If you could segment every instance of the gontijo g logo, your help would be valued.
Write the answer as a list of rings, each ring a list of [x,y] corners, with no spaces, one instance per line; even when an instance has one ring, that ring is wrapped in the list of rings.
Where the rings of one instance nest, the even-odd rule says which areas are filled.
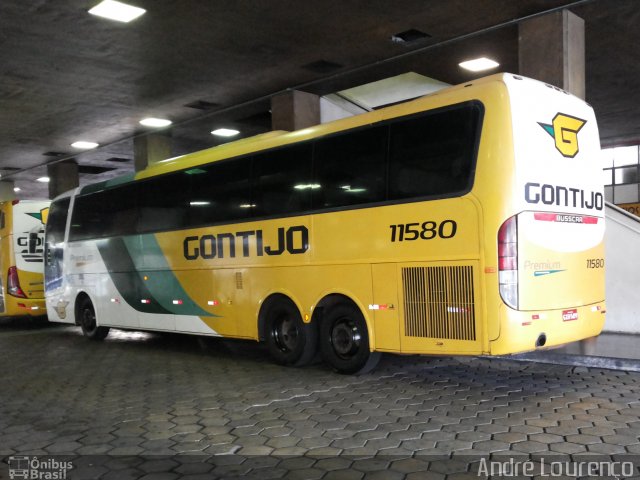
[[[578,133],[586,123],[586,121],[566,114],[557,113],[551,124],[538,123],[549,135],[555,139],[555,147],[562,155],[568,158],[574,158],[577,154],[579,150],[578,139]]]

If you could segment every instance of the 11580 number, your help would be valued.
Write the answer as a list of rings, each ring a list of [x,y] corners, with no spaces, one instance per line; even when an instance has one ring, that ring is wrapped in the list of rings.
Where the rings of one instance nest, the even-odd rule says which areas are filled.
[[[453,220],[445,220],[440,223],[433,221],[426,221],[421,223],[417,222],[411,223],[390,225],[391,233],[391,242],[414,241],[419,239],[424,240],[430,240],[436,238],[448,239],[454,237],[457,231],[457,223]]]

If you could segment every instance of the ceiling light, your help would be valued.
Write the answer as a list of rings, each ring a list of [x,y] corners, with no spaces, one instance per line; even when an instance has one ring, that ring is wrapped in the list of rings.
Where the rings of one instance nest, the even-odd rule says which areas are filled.
[[[146,10],[141,8],[129,5],[113,0],[105,0],[88,11],[90,14],[122,22],[127,23],[137,18],[146,12]]]
[[[485,57],[479,58],[459,63],[459,66],[465,69],[475,72],[483,71],[497,67],[499,63]]]
[[[223,128],[219,128],[219,129],[214,130],[210,133],[217,136],[225,137],[229,137],[234,136],[240,133],[238,130],[232,129]]]
[[[45,183],[49,183],[50,179],[51,178],[44,176],[46,177],[41,177],[37,179],[38,182]]]
[[[21,191],[20,187],[14,187],[14,192],[18,192]]]
[[[72,142],[71,146],[78,149],[92,149],[98,147],[99,144],[94,142],[81,141],[77,141],[73,143]]]
[[[159,128],[168,126],[172,124],[172,121],[166,119],[154,118],[150,117],[144,119],[139,122],[140,124],[145,126]]]

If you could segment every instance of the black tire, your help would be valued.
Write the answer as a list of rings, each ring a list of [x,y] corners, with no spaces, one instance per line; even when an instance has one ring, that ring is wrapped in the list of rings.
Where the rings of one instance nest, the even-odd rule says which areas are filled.
[[[100,341],[105,339],[109,333],[110,329],[109,327],[104,327],[98,326],[96,321],[95,310],[91,301],[87,296],[81,302],[78,309],[79,321],[84,336],[95,341]]]
[[[361,312],[355,305],[344,302],[330,307],[324,314],[320,329],[320,347],[324,361],[336,371],[343,374],[362,374],[371,371],[378,363],[381,356],[380,352],[370,352],[368,333],[366,322]]]
[[[282,365],[295,366],[301,366],[309,364],[313,359],[317,351],[317,330],[315,325],[311,323],[307,324],[303,322],[298,308],[289,299],[283,299],[274,300],[267,308],[266,315],[266,340],[269,353],[276,362]]]

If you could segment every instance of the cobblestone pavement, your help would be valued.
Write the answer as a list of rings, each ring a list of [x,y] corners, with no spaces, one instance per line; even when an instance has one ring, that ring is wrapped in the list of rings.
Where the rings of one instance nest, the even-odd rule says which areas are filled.
[[[112,330],[106,342],[86,341],[75,327],[50,325],[31,326],[21,321],[0,325],[0,476],[6,479],[21,457],[38,458],[40,471],[53,471],[71,461],[66,478],[143,479],[275,478],[298,479],[446,479],[488,477],[491,468],[521,468],[519,479],[561,470],[569,478],[622,473],[640,478],[636,456],[640,456],[640,373],[477,358],[432,358],[413,356],[387,356],[373,373],[361,376],[340,376],[321,364],[297,370],[273,365],[262,348],[251,342],[209,341],[204,350],[196,337]]]

